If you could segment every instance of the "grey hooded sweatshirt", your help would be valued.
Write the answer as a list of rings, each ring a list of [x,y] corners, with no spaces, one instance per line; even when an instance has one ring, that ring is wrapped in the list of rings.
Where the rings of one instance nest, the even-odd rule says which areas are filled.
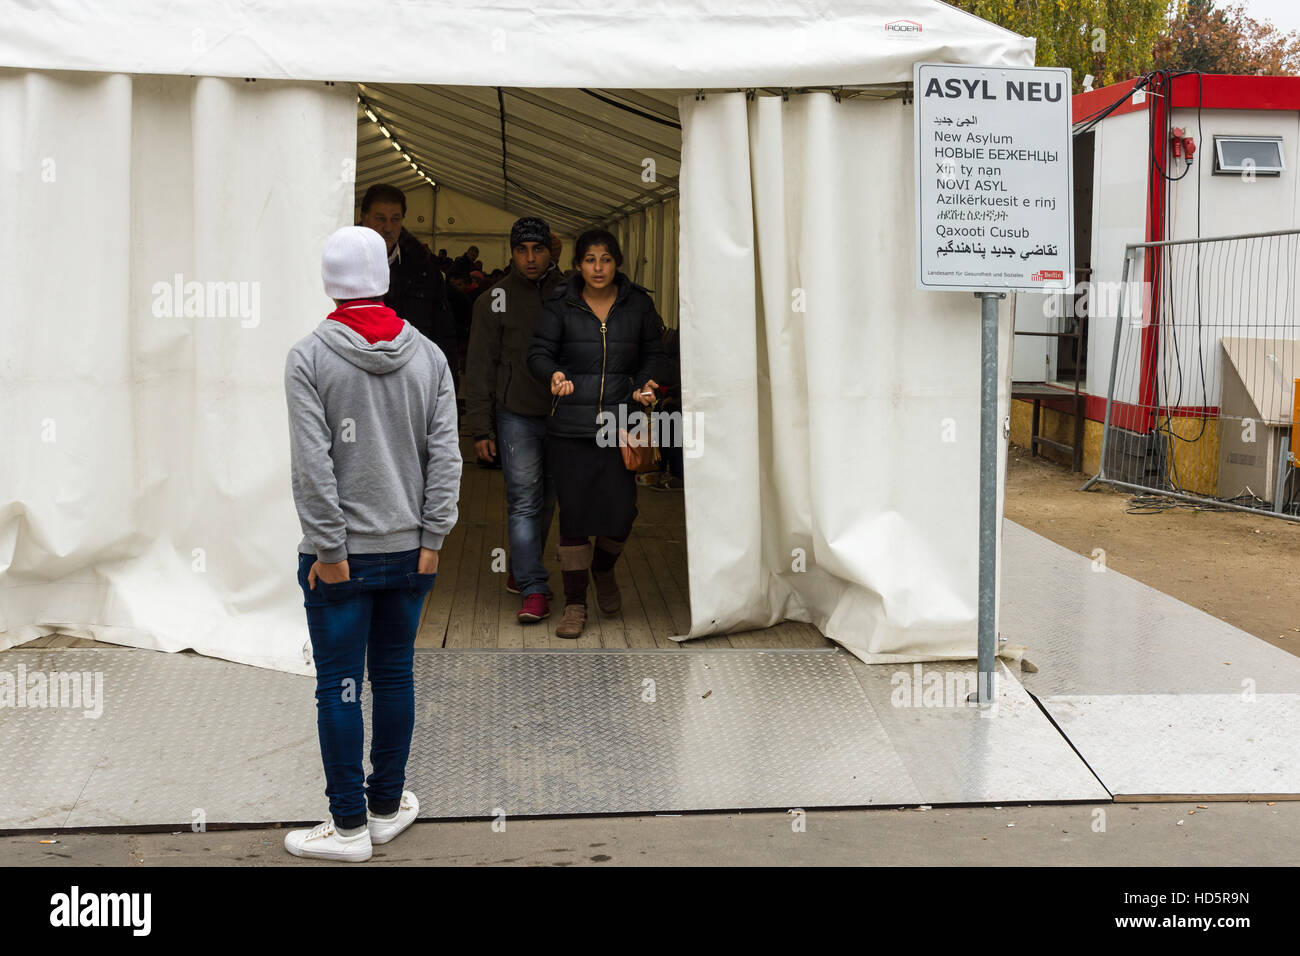
[[[451,375],[445,355],[407,321],[393,340],[372,343],[341,322],[328,318],[290,349],[284,370],[291,439],[292,489],[304,536],[297,550],[334,564],[353,554],[396,552],[422,547],[438,550],[457,520],[462,461],[457,432],[457,410]]]

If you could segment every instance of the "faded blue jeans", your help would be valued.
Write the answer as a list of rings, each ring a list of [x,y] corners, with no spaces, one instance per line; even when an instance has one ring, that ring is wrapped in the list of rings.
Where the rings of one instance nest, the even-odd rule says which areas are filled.
[[[542,558],[555,507],[554,483],[545,463],[546,418],[542,417],[524,416],[510,412],[498,403],[496,407],[497,442],[506,486],[508,539],[510,548],[510,569],[521,594],[549,593],[548,574]]]
[[[315,589],[308,588],[308,575],[317,555],[298,554],[298,573],[317,672],[316,698],[319,736],[330,812],[337,828],[365,827],[367,803],[374,814],[389,814],[399,809],[414,723],[413,650],[421,609],[437,574],[417,574],[419,548],[404,552],[348,555],[350,580],[330,585],[317,578]],[[373,699],[372,711],[371,776],[364,778],[362,759],[363,739],[362,680],[368,668]]]

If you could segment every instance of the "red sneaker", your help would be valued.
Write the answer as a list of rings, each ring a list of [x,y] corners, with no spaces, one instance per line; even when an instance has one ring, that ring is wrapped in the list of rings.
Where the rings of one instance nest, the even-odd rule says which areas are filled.
[[[534,593],[524,597],[523,604],[517,615],[518,622],[524,623],[539,621],[549,616],[549,605],[546,595],[539,593]]]

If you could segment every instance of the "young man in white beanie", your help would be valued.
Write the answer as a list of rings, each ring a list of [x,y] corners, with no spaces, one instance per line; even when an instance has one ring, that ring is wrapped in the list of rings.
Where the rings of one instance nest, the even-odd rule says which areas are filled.
[[[294,830],[285,836],[286,849],[299,856],[351,861],[369,860],[373,845],[388,842],[414,822],[419,806],[415,794],[403,789],[414,721],[413,649],[421,608],[436,578],[439,549],[456,521],[462,464],[457,435],[457,408],[450,370],[443,352],[381,302],[390,282],[385,240],[372,229],[350,225],[335,232],[325,243],[321,264],[325,290],[338,308],[289,351],[284,374],[291,436],[292,489],[304,536],[299,544],[298,572],[317,672],[317,720],[331,819],[310,830]],[[372,699],[371,776],[363,779],[362,680],[368,663]]]

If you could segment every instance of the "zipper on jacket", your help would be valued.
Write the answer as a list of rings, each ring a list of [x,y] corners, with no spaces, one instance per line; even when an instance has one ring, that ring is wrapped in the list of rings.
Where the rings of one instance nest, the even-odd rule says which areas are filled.
[[[611,303],[609,311],[606,316],[605,320],[601,321],[602,347],[602,367],[600,391],[598,402],[598,415],[603,409],[603,393],[605,380],[606,360],[606,347],[607,343],[605,334],[609,320],[611,319],[617,303]]]
[[[606,335],[608,322],[612,315],[617,303],[611,303],[610,309],[606,316],[605,320],[599,320],[592,309],[583,300],[582,305],[590,314],[600,322],[600,330],[602,337],[602,366],[600,388],[598,398],[598,417],[603,409],[603,392],[605,380],[607,348],[607,342]]]
[[[602,338],[602,367],[600,387],[598,402],[598,419],[603,407],[603,391],[605,379],[606,359],[606,333],[607,327],[606,322],[602,321],[600,327]]]
[[[603,408],[603,395],[606,367],[607,345],[606,335],[608,322],[612,315],[617,303],[617,297],[603,321],[597,318],[594,312],[586,302],[579,297],[578,303],[600,323],[600,330],[602,337],[602,366],[600,388],[598,398],[598,417]],[[551,414],[554,415],[558,401],[558,396],[555,397]]]

